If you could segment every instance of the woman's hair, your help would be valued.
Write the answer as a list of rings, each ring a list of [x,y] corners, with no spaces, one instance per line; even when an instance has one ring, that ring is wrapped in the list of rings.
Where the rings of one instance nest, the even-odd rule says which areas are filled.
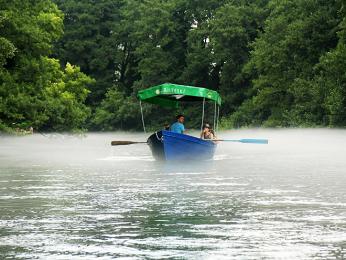
[[[206,128],[211,129],[210,125],[207,123],[203,125],[203,129],[204,129]]]
[[[214,131],[211,127],[210,130],[209,130],[211,134],[212,134],[214,139],[216,138],[216,136]]]

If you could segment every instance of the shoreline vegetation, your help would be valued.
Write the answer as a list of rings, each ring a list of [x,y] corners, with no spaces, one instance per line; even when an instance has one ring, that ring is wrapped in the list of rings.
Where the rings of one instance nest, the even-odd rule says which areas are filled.
[[[65,131],[61,132],[51,131],[42,132],[33,130],[33,131],[25,129],[12,129],[0,130],[0,137],[20,137],[36,135],[41,135],[48,138],[66,136],[82,138],[86,137],[90,134],[113,133],[122,133],[124,132],[134,134],[143,133],[143,131],[134,129],[130,130],[122,130],[102,131],[98,131],[80,130]],[[245,126],[231,129],[229,128],[220,128],[218,133],[231,131],[232,132],[245,131],[249,130],[254,131],[259,131],[257,130],[266,131],[275,130],[279,131],[298,130],[331,130],[335,131],[340,130],[346,130],[346,127],[334,127],[316,126],[304,127],[306,126],[290,127],[289,128],[283,127],[250,127]],[[192,131],[193,135],[199,136],[200,129],[195,128],[191,129],[188,129],[188,133]],[[157,128],[149,128],[149,131],[146,132],[146,134],[157,131]]]
[[[34,132],[51,132],[138,131],[142,129],[138,100],[136,96],[139,90],[165,82],[209,88],[218,91],[221,95],[223,104],[220,113],[221,129],[264,127],[269,128],[321,128],[344,128],[346,124],[346,8],[344,0],[327,1],[319,0],[257,0],[249,1],[209,0],[203,1],[169,0],[165,1],[111,0],[97,1],[81,0],[44,0],[24,1],[1,1],[0,20],[0,133],[24,135]],[[172,122],[175,114],[186,114],[191,128],[199,129],[201,108],[198,104],[190,107],[183,106],[175,112],[144,104],[145,121],[154,129],[159,129],[168,122]],[[213,113],[207,112],[205,122],[213,122]]]

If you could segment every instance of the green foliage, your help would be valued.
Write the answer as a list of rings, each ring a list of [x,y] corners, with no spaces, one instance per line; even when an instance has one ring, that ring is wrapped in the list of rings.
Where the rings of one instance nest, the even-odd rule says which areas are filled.
[[[54,1],[65,14],[64,25],[65,33],[55,46],[55,55],[65,64],[68,62],[80,66],[82,71],[88,75],[96,79],[96,83],[91,86],[91,92],[87,102],[96,107],[102,100],[105,96],[107,89],[112,87],[115,81],[123,89],[130,88],[136,79],[136,70],[132,67],[136,66],[137,61],[134,60],[133,52],[134,52],[133,42],[129,35],[132,29],[132,21],[123,22],[122,17],[122,13],[123,1],[103,0],[99,1],[81,0],[56,0]]]
[[[264,25],[265,18],[268,14],[266,6],[267,1],[233,1],[224,5],[218,9],[215,14],[215,18],[210,21],[210,43],[213,55],[213,60],[214,74],[219,73],[218,88],[225,102],[223,109],[224,113],[233,113],[245,99],[250,83],[248,77],[243,71],[244,65],[248,62],[250,49],[249,43],[253,42]]]
[[[139,107],[138,103],[134,102],[133,98],[129,97],[126,98],[122,93],[115,89],[110,89],[107,93],[105,98],[102,102],[99,108],[96,109],[95,115],[92,123],[100,128],[107,131],[119,129],[127,130],[140,127],[140,116]]]
[[[335,2],[317,1],[319,0],[279,1],[273,1],[269,2],[270,14],[265,23],[264,31],[254,42],[250,60],[243,70],[257,76],[253,77],[252,97],[248,97],[253,101],[246,101],[231,117],[230,122],[243,125],[254,125],[254,121],[257,125],[272,126],[309,126],[326,124],[326,116],[330,113],[324,104],[328,91],[334,83],[330,83],[329,87],[320,85],[327,83],[315,76],[319,66],[327,69],[323,64],[324,56],[330,51],[337,46],[338,40],[337,33],[341,20],[338,14],[341,6]],[[337,102],[342,103],[339,99],[340,92],[334,90],[331,103]]]
[[[16,127],[25,128],[32,126],[37,129],[52,130],[68,130],[80,128],[83,124],[90,112],[84,103],[89,90],[84,87],[93,81],[87,76],[79,71],[79,68],[67,64],[65,71],[61,71],[59,61],[52,59],[43,57],[36,63],[32,64],[37,70],[35,74],[37,81],[29,83],[15,80],[9,76],[1,86],[0,96],[2,100],[0,109],[0,113],[5,122],[12,124]],[[33,71],[33,66],[29,68]]]
[[[0,68],[0,114],[2,129],[7,131],[8,127],[21,129],[31,127],[48,130],[68,130],[80,128],[83,124],[90,112],[84,103],[88,93],[86,86],[92,82],[91,78],[80,72],[79,68],[67,64],[65,70],[61,70],[59,61],[48,57],[52,50],[52,42],[58,39],[63,34],[63,15],[53,3],[47,0],[31,1],[19,1],[15,0],[1,3],[2,10],[0,14],[0,39],[1,43]]]
[[[44,114],[48,117],[46,121],[42,122],[42,127],[46,129],[51,129],[59,131],[79,129],[84,123],[90,114],[90,109],[84,104],[89,91],[84,87],[94,82],[91,78],[80,72],[80,67],[71,66],[68,62],[64,71],[60,71],[60,66],[57,60],[50,59],[46,59],[44,66],[46,70],[44,74],[48,76],[45,80],[45,87],[42,94],[45,101],[45,107]]]
[[[138,90],[162,83],[169,82],[210,88],[220,92],[223,100],[221,115],[223,128],[251,126],[279,127],[318,126],[346,126],[346,8],[343,0],[328,1],[320,0],[207,0],[203,1],[169,0],[163,1],[115,0],[66,0],[8,1],[0,0],[0,130],[33,126],[40,129],[62,131],[87,127],[93,130],[140,129],[142,125],[138,101],[136,97]],[[158,128],[173,121],[175,113],[187,113],[187,127],[199,128],[201,105],[184,105],[177,111],[166,110],[150,105],[144,105],[146,124]],[[207,121],[213,122],[212,105],[207,115]]]
[[[327,124],[331,126],[345,126],[346,124],[346,53],[346,46],[343,40],[339,44],[336,49],[328,53],[322,57],[320,62],[317,67],[318,72],[316,76],[313,81],[320,90],[324,92],[322,105],[325,110],[328,119]]]

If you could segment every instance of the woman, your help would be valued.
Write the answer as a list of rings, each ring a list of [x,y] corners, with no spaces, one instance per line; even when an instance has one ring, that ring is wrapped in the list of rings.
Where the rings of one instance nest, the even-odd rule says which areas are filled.
[[[211,128],[209,124],[205,124],[203,127],[200,137],[202,139],[214,139],[215,137],[214,132]]]

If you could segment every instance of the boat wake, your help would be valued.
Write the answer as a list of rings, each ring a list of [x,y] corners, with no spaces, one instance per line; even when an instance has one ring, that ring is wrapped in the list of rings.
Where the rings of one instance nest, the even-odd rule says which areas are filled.
[[[228,154],[218,154],[220,155],[215,155],[213,159],[215,161],[233,160],[238,160],[243,159],[243,157],[237,156],[232,156]]]
[[[110,157],[101,158],[97,160],[104,161],[154,161],[154,157],[153,159],[152,156],[108,156]]]

